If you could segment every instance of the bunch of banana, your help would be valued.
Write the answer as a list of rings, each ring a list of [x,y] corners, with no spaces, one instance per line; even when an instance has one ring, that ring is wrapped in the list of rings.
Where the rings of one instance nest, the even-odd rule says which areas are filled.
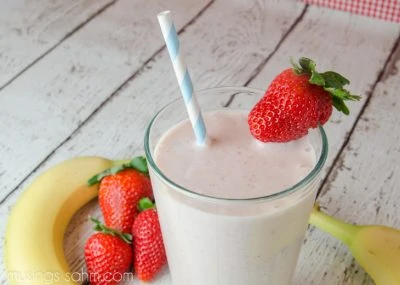
[[[5,263],[9,279],[9,283],[14,285],[21,284],[39,285],[48,284],[76,284],[69,272],[63,249],[64,233],[71,218],[81,207],[97,196],[97,186],[87,186],[86,181],[95,174],[115,166],[126,163],[126,161],[114,161],[99,157],[82,157],[66,161],[52,168],[38,177],[25,191],[13,209],[7,225],[5,245]]]
[[[311,224],[330,234],[341,241],[348,246],[354,257],[365,271],[368,273],[377,285],[400,285],[400,230],[388,227],[375,225],[367,226],[359,226],[345,223],[320,211],[319,205],[315,205],[309,220]]]

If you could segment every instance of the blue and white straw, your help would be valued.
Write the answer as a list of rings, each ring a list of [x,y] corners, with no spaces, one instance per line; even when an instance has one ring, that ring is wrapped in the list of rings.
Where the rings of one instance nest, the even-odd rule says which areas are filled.
[[[159,22],[173,66],[186,106],[187,110],[195,135],[198,145],[203,145],[206,143],[207,137],[205,125],[197,99],[193,91],[193,87],[191,79],[180,48],[180,44],[174,23],[173,23],[170,11],[165,11],[158,14],[158,18]]]

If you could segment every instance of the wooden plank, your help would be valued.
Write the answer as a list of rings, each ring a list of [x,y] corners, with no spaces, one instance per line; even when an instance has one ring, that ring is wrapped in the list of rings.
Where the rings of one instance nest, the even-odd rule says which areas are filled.
[[[93,1],[83,0],[71,1],[57,0],[53,1],[43,0],[34,1],[12,0],[0,0],[0,88],[18,75],[34,62],[62,41],[77,29],[112,4],[116,0],[105,0]]]
[[[194,1],[162,0],[144,2],[139,0],[121,0],[79,31],[5,89],[0,92],[0,155],[3,159],[0,163],[0,203],[9,192],[19,185],[20,181],[30,173],[57,147],[61,144],[91,115],[127,80],[155,53],[163,47],[163,41],[155,15],[168,7],[175,11],[177,28],[181,28],[203,9],[211,0]]]
[[[329,213],[349,222],[360,224],[380,224],[393,227],[400,228],[400,195],[399,189],[400,178],[398,174],[400,162],[400,127],[398,123],[400,119],[400,107],[398,99],[398,91],[400,87],[400,40],[398,42],[397,48],[390,61],[382,79],[376,87],[371,100],[360,118],[352,136],[344,151],[340,157],[321,193],[319,200],[321,204]],[[315,229],[309,236],[309,241],[304,251],[305,263],[313,264],[312,276],[307,276],[301,267],[299,275],[305,280],[304,284],[316,284],[373,285],[374,283],[356,263],[345,247],[332,238]],[[311,280],[315,283],[307,282]]]
[[[273,50],[282,37],[301,14],[304,6],[300,3],[292,2],[263,3],[263,1],[217,1],[207,9],[205,13],[186,29],[181,38],[182,44],[197,89],[218,85],[243,85],[256,68]],[[148,122],[157,109],[173,98],[180,96],[175,78],[167,52],[165,50],[157,56],[125,87],[110,101],[106,104],[77,132],[57,151],[40,171],[64,159],[75,156],[93,154],[116,158],[129,157],[136,153],[143,153],[142,149],[144,130]],[[70,226],[71,231],[66,240],[66,254],[74,270],[78,270],[83,266],[82,254],[82,246],[85,238],[91,230],[91,226],[86,222],[86,213],[91,212],[95,216],[99,214],[96,206],[77,215],[74,221]],[[9,212],[9,208],[16,200],[23,186],[0,206],[0,215],[4,220]],[[103,88],[109,83],[97,80]],[[5,226],[0,223],[0,230]]]
[[[279,4],[268,7],[261,7],[257,1],[248,3],[232,2],[228,10],[227,0],[223,0],[212,5],[202,17],[191,26],[187,28],[181,38],[182,48],[185,52],[186,58],[196,89],[202,89],[220,85],[242,85],[262,60],[269,55],[282,36],[301,13],[303,6],[299,4]],[[52,157],[49,163],[53,164],[70,156],[96,154],[108,157],[121,158],[143,151],[143,138],[145,129],[152,116],[165,104],[180,95],[178,86],[167,51],[163,52],[141,70],[139,75],[129,83],[85,125]],[[268,41],[264,40],[268,33]],[[228,22],[228,18],[235,19]]]

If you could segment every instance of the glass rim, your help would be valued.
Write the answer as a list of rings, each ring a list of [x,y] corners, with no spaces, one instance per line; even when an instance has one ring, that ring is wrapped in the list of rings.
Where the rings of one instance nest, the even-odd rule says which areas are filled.
[[[156,113],[151,120],[145,132],[144,144],[145,154],[149,165],[164,182],[176,190],[184,194],[195,198],[212,202],[227,202],[231,203],[240,202],[261,202],[280,198],[296,192],[313,181],[313,180],[320,172],[326,161],[328,152],[328,140],[324,128],[319,124],[317,128],[319,132],[322,144],[322,149],[317,162],[311,171],[301,180],[295,184],[278,192],[263,196],[247,198],[229,198],[217,197],[198,193],[180,185],[167,177],[159,168],[155,162],[151,153],[150,146],[150,133],[156,119],[170,106],[179,101],[183,101],[183,98],[180,96],[167,104],[158,111]],[[251,92],[263,94],[265,92],[258,89],[247,87],[213,87],[196,91],[196,95],[200,95],[212,91],[227,91],[247,93]]]

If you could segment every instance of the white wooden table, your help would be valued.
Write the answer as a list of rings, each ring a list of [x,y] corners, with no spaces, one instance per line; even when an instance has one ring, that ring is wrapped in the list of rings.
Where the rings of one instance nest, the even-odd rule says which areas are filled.
[[[63,160],[80,155],[96,155],[114,158],[125,158],[142,153],[143,137],[146,124],[157,109],[180,94],[156,18],[157,13],[166,9],[172,10],[196,89],[225,85],[248,86],[265,89],[276,73],[288,66],[288,57],[308,56],[316,60],[320,69],[335,69],[351,79],[351,89],[362,96],[362,102],[351,104],[351,115],[347,117],[335,113],[326,127],[330,143],[330,153],[320,194],[318,200],[328,212],[346,220],[358,223],[377,223],[400,228],[400,193],[398,189],[400,157],[400,71],[400,25],[393,23],[305,5],[296,1],[188,0],[155,0],[151,1],[129,0],[38,0],[34,1],[12,0],[0,0],[0,207],[1,257],[3,252],[4,233],[8,215],[24,188],[38,173]],[[342,244],[318,230],[310,229],[303,248],[295,282],[296,285],[326,284],[373,284]],[[83,266],[82,249],[83,242],[90,233],[86,218],[89,212],[99,215],[95,201],[82,210],[73,220],[66,237],[66,254],[73,270],[78,270]],[[7,283],[3,264],[0,271],[1,285]]]

